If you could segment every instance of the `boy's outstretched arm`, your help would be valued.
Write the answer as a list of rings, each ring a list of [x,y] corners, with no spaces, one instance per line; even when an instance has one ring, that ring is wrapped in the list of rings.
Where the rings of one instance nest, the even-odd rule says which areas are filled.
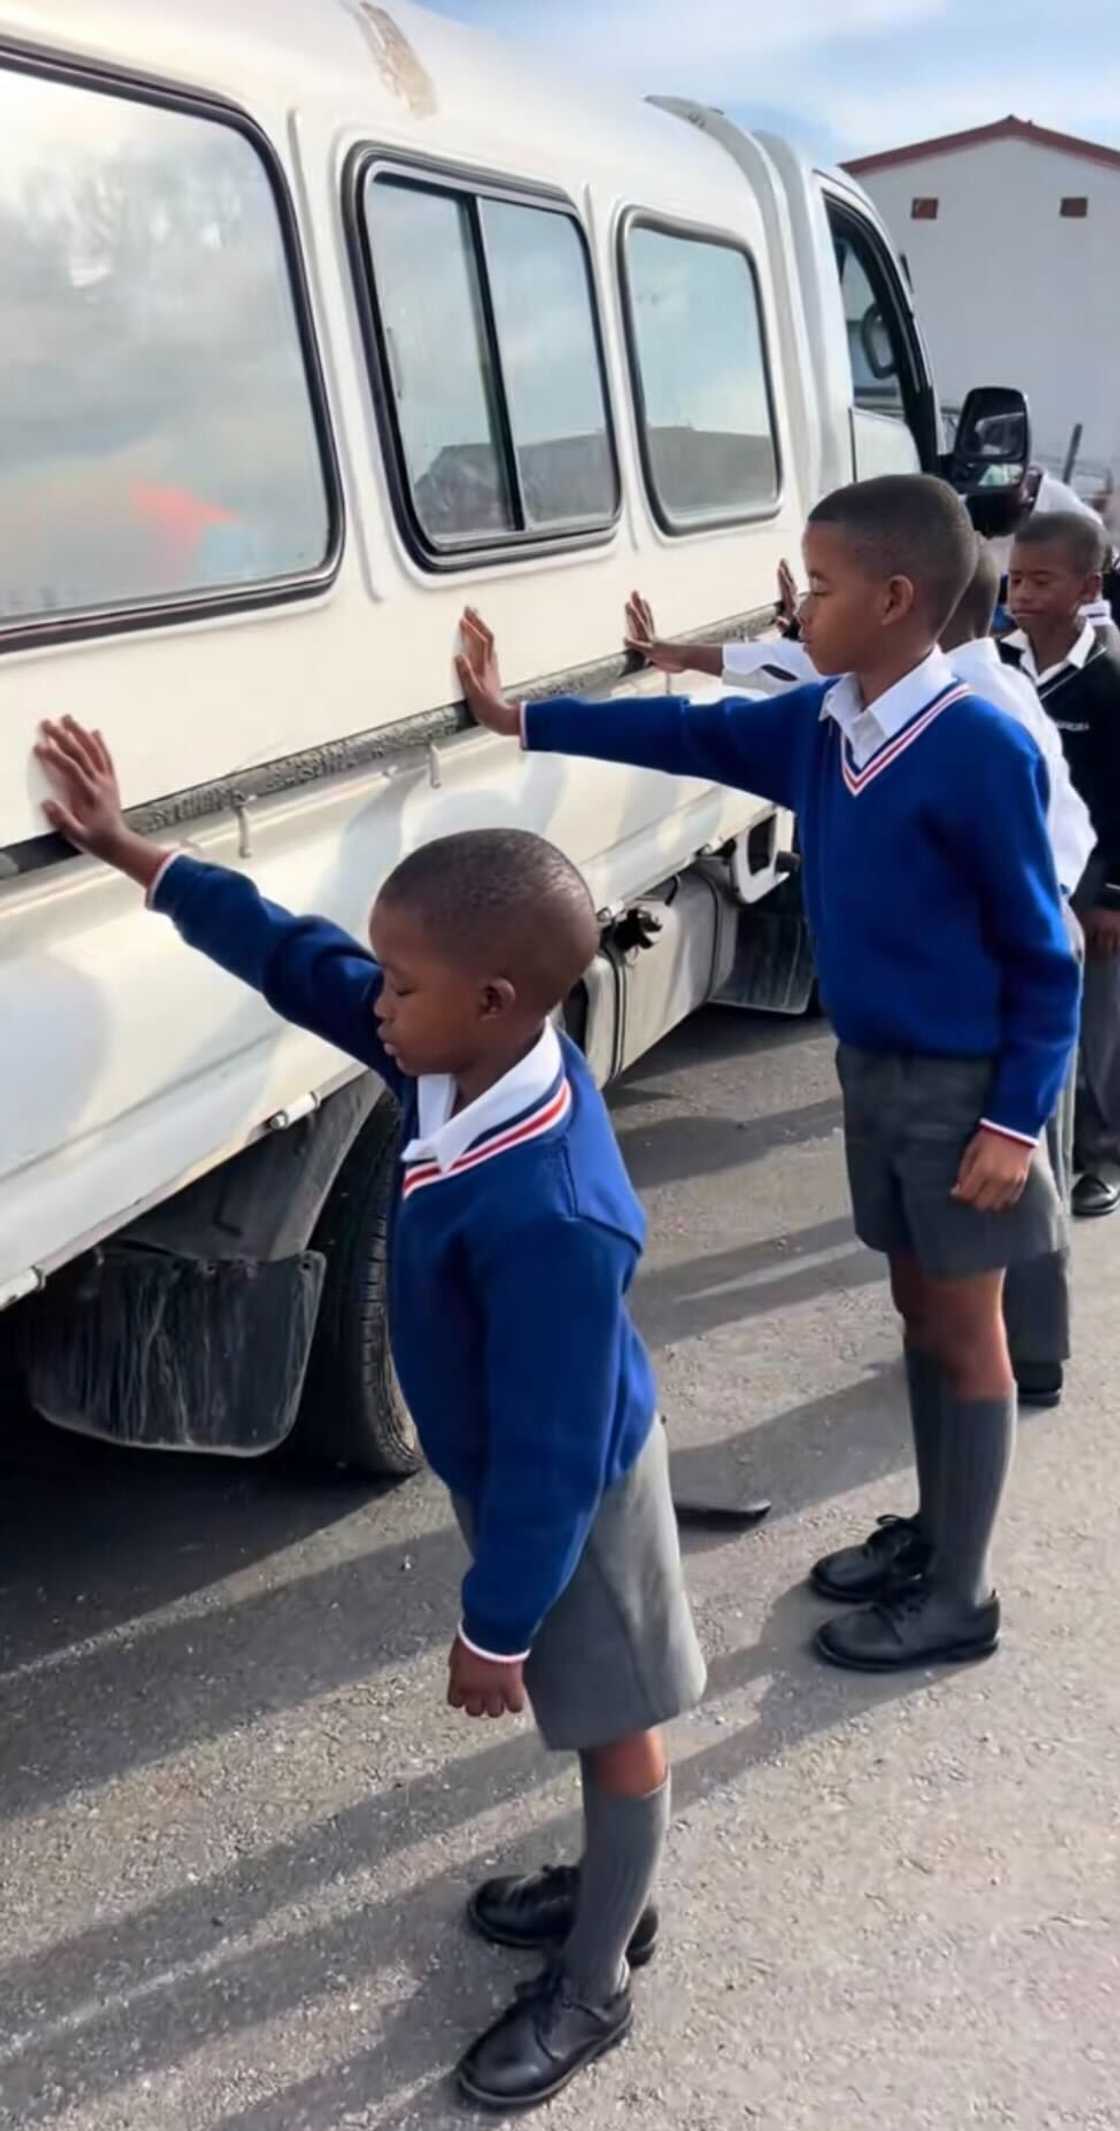
[[[795,689],[761,701],[732,697],[696,706],[684,697],[652,696],[593,703],[569,696],[522,706],[507,699],[502,686],[493,636],[477,612],[468,608],[462,621],[462,650],[455,664],[469,708],[480,724],[506,737],[519,738],[528,751],[559,753],[628,764],[745,790],[791,807],[799,806],[808,744],[818,721],[821,687]]]
[[[373,956],[341,929],[321,918],[300,918],[265,900],[248,877],[153,842],[127,827],[111,755],[103,737],[68,718],[45,726],[35,753],[55,792],[44,808],[49,823],[79,849],[116,868],[143,889],[152,908],[171,918],[185,941],[260,993],[279,1016],[303,1027],[376,1070],[395,1092],[403,1087],[403,1075],[381,1045],[374,1011],[383,976]]]

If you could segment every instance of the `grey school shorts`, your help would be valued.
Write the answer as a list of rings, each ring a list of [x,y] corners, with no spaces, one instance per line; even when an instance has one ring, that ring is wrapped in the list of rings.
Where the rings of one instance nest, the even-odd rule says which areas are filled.
[[[525,1682],[539,1730],[548,1748],[559,1751],[591,1749],[663,1724],[699,1703],[707,1677],[684,1586],[664,1427],[657,1421],[634,1467],[605,1494],[575,1574],[540,1629],[525,1667]],[[472,1522],[468,1504],[453,1496],[454,1510],[469,1548]]]
[[[1044,1142],[1036,1151],[1025,1190],[1016,1206],[997,1214],[979,1212],[951,1198],[963,1153],[986,1111],[993,1075],[992,1061],[868,1053],[842,1044],[836,1055],[843,1095],[847,1165],[857,1234],[868,1247],[892,1255],[912,1254],[930,1277],[954,1279],[1024,1263],[1062,1249],[1065,1238],[1064,1217]]]

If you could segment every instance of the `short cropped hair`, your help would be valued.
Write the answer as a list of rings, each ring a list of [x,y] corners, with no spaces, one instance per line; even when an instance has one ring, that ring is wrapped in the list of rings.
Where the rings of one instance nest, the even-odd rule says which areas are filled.
[[[386,881],[378,898],[417,919],[447,962],[511,981],[521,997],[540,1011],[550,1011],[567,996],[594,958],[599,942],[599,927],[590,894],[580,873],[557,847],[532,832],[503,827],[462,831],[425,842],[401,862]]]
[[[989,636],[998,602],[1001,580],[1000,567],[988,543],[978,539],[976,561],[973,574],[942,634],[942,639],[951,639],[955,644]]]
[[[931,475],[885,475],[846,486],[825,497],[810,514],[809,524],[833,527],[849,541],[868,572],[885,580],[898,575],[909,579],[938,636],[958,603],[976,565],[976,536],[965,504],[949,484]]]
[[[1035,511],[1015,531],[1015,546],[1061,546],[1072,572],[1087,577],[1103,570],[1106,557],[1106,542],[1102,529],[1089,517],[1074,511],[1040,513]]]

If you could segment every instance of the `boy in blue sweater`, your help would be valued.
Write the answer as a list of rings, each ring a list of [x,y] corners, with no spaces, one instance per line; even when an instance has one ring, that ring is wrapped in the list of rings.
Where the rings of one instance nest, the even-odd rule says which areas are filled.
[[[625,1305],[645,1233],[602,1100],[577,1050],[550,1021],[598,947],[598,924],[583,880],[556,848],[512,829],[470,831],[421,846],[385,882],[371,914],[372,953],[330,924],[267,904],[247,877],[153,845],[124,825],[112,763],[102,739],[69,722],[45,727],[37,754],[57,793],[47,816],[73,843],[129,875],[190,944],[262,993],[274,1010],[377,1071],[404,1113],[400,1184],[394,1219],[390,1324],[396,1366],[430,1463],[447,1485],[473,1558],[450,1660],[449,1702],[474,1718],[521,1711],[527,1693],[547,1745],[581,1754],[585,1831],[582,1867],[487,1883],[469,1905],[474,1927],[496,1943],[557,1951],[557,1958],[464,2057],[458,2076],[467,2096],[499,2111],[542,2103],[626,2034],[633,2018],[629,1968],[651,1958],[658,1924],[650,1899],[669,1821],[669,1772],[659,1726],[699,1700],[705,1677],[684,1591],[653,1372]]]
[[[963,503],[945,483],[923,476],[887,476],[835,492],[812,512],[803,546],[810,591],[802,613],[805,642],[819,673],[842,675],[770,698],[691,705],[686,698],[510,703],[503,693],[491,634],[468,610],[459,675],[476,718],[528,748],[619,761],[745,788],[796,810],[822,995],[836,1027],[855,1227],[864,1242],[888,1255],[894,1300],[902,1321],[919,1489],[919,1512],[816,1564],[812,1580],[823,1594],[860,1605],[821,1628],[817,1647],[830,1662],[874,1672],[988,1655],[998,1644],[999,1614],[988,1555],[1013,1447],[1016,1397],[1000,1306],[1006,1268],[1059,1248],[1062,1214],[1040,1137],[1056,1103],[1076,1036],[1078,972],[1066,935],[1046,822],[1047,772],[1032,738],[956,680],[937,643],[973,572],[976,541]]]

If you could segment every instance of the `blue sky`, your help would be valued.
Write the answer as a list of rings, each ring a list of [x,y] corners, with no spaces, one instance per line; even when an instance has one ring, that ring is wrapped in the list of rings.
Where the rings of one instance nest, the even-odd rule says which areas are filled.
[[[716,104],[749,122],[799,134],[819,152],[839,158],[989,121],[1009,114],[1120,147],[1120,0],[426,0],[437,12],[548,47],[571,65],[611,73],[641,93],[684,93]]]

